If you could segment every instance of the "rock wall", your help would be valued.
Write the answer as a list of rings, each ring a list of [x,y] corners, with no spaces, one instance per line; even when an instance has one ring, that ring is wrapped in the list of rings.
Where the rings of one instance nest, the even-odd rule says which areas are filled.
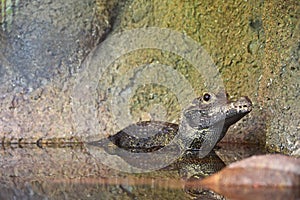
[[[263,63],[262,82],[259,89],[259,100],[262,109],[266,115],[260,119],[267,121],[266,134],[266,145],[269,150],[279,152],[290,153],[296,156],[300,156],[300,105],[299,101],[300,93],[300,1],[265,1],[263,19],[266,36],[266,40],[265,55],[263,59]]]
[[[259,119],[260,111],[259,95],[258,90],[264,69],[262,61],[264,57],[265,43],[265,33],[262,19],[264,6],[262,1],[230,1],[226,2],[220,1],[145,1],[137,1],[132,2],[125,10],[124,14],[117,18],[114,30],[125,30],[150,26],[154,26],[162,28],[169,28],[186,34],[201,45],[207,52],[217,66],[226,90],[232,99],[241,96],[247,96],[253,101],[254,109],[246,118],[232,127],[223,140],[227,142],[265,144],[265,138],[266,122]],[[176,68],[181,74],[184,70],[185,75],[198,95],[202,95],[207,90],[202,82],[198,80],[202,78],[196,75],[181,62],[176,62]]]
[[[9,139],[16,138],[62,137],[75,136],[71,117],[72,111],[71,104],[72,80],[81,68],[81,64],[88,54],[107,34],[111,27],[111,23],[114,17],[113,11],[117,1],[97,1],[93,0],[83,1],[23,1],[1,1],[0,57],[0,137]]]
[[[91,136],[77,130],[71,116],[74,112],[72,102],[72,91],[75,84],[79,84],[76,79],[81,70],[89,64],[86,60],[87,54],[100,42],[110,29],[112,20],[116,23],[112,26],[113,33],[138,28],[152,26],[171,29],[187,35],[200,44],[207,52],[217,66],[225,87],[231,98],[246,95],[253,101],[254,109],[249,115],[230,129],[223,141],[228,142],[266,145],[269,150],[291,154],[299,156],[299,49],[299,9],[299,0],[282,1],[200,1],[152,1],[139,0],[119,2],[123,9],[115,10],[115,1],[91,1],[58,2],[54,1],[40,2],[17,1],[19,5],[6,5],[6,10],[1,9],[0,54],[0,90],[0,136],[8,138],[49,137],[62,137],[77,136],[83,139]],[[135,121],[160,118],[161,107],[151,107],[152,103],[164,102],[165,116],[168,121],[178,122],[180,114],[174,94],[168,94],[168,88],[154,87],[140,87],[135,95],[130,100],[131,114],[136,115]],[[206,90],[197,73],[190,69],[187,63],[164,52],[151,51],[147,53],[134,52],[118,60],[112,67],[113,75],[108,73],[106,84],[114,84],[115,78],[120,77],[138,62],[159,63],[162,57],[168,55],[165,64],[175,64],[174,68],[184,76],[199,96]],[[105,114],[111,110],[101,110],[101,104],[107,100],[106,93],[100,92],[108,86],[99,84],[97,90],[96,109],[97,109],[101,131],[111,135],[110,116]],[[10,17],[8,13],[3,13],[8,10],[12,11],[14,18]],[[83,113],[82,120],[89,124]],[[89,81],[100,81],[96,78]]]
[[[300,12],[299,1],[295,0],[283,1],[218,1],[142,1],[137,0],[130,3],[123,15],[119,17],[113,30],[125,30],[150,26],[173,29],[185,33],[201,44],[215,62],[219,70],[226,89],[232,98],[244,95],[248,96],[253,102],[254,108],[250,115],[230,129],[223,141],[238,143],[253,143],[265,145],[268,150],[286,153],[299,156],[299,145],[300,141],[299,130],[299,113],[300,105],[298,101],[300,92],[299,83],[299,22]],[[198,82],[197,77],[193,77],[190,82]],[[196,86],[201,94],[203,87]],[[192,78],[193,71],[187,72]]]

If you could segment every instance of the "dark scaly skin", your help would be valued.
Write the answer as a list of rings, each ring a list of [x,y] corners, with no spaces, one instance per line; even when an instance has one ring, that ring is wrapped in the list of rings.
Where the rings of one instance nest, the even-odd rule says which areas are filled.
[[[252,102],[246,97],[242,97],[236,101],[229,101],[224,105],[220,105],[218,93],[218,95],[210,94],[211,97],[207,102],[204,97],[209,93],[207,93],[202,97],[196,98],[193,102],[191,106],[184,111],[182,124],[186,125],[189,128],[186,134],[186,137],[193,140],[191,147],[197,149],[205,138],[205,133],[212,131],[212,127],[219,122],[218,114],[223,112],[226,117],[222,132],[217,140],[219,141],[224,137],[226,132],[229,127],[251,111],[252,107]],[[134,152],[150,152],[155,151],[169,144],[177,134],[179,129],[179,125],[173,123],[157,121],[144,121],[131,125],[120,131],[116,134],[108,138],[112,143],[121,148]],[[82,146],[83,144],[82,140],[78,138],[73,137],[69,138],[18,138],[14,139],[10,138],[2,138],[1,142],[3,147],[23,147],[34,144],[41,148],[50,147],[57,147]],[[106,139],[104,144],[101,140],[90,143],[94,145],[108,145]]]
[[[189,139],[193,141],[190,148],[197,149],[201,146],[202,142],[206,139],[210,140],[210,138],[204,138],[207,134],[217,132],[214,128],[225,118],[224,125],[221,134],[216,136],[218,138],[211,138],[213,140],[219,141],[224,137],[226,132],[230,126],[239,120],[252,110],[252,104],[248,97],[242,97],[236,101],[229,101],[220,94],[215,95],[211,93],[207,93],[200,97],[195,99],[190,107],[183,111],[183,119],[181,122],[184,131],[182,140]],[[144,152],[150,152],[155,151],[169,144],[174,138],[177,135],[180,125],[166,122],[156,121],[143,121],[129,126],[120,131],[116,134],[108,137],[109,140],[105,139],[95,142],[90,143],[99,146],[107,146],[109,141],[118,147],[135,153]]]
[[[129,150],[133,152],[151,152],[159,149],[163,147],[169,143],[173,140],[178,131],[178,125],[173,123],[164,122],[158,121],[143,121],[129,126],[119,132],[115,135],[109,137],[108,139],[113,143],[119,147]],[[137,138],[126,133],[134,132],[136,133],[143,134],[148,137]],[[153,135],[150,138],[149,135]]]

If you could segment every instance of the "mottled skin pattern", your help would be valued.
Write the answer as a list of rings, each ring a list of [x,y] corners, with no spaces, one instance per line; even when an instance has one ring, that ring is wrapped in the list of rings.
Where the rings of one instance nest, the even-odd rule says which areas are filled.
[[[119,147],[129,150],[133,152],[151,152],[159,149],[170,143],[174,138],[178,131],[178,125],[172,123],[157,121],[143,121],[129,126],[119,132],[115,135],[109,137],[110,141]],[[133,136],[139,134],[140,138]],[[134,135],[126,134],[128,133],[134,133]]]
[[[155,151],[169,144],[176,136],[181,125],[184,134],[181,140],[192,140],[190,148],[195,149],[199,149],[204,139],[220,141],[224,136],[230,125],[235,123],[252,110],[252,102],[246,97],[242,97],[235,101],[229,101],[221,94],[206,93],[201,97],[196,98],[188,108],[183,111],[183,118],[180,125],[168,122],[154,121],[144,121],[133,124],[106,139],[89,143],[98,146],[109,146],[108,141],[119,147],[136,153],[141,152],[150,152]],[[83,145],[82,139],[73,137],[69,138],[33,138],[2,138],[2,146],[23,147],[29,144],[35,144],[39,147],[66,147],[76,145]],[[217,134],[217,130],[213,129],[225,119],[222,131],[220,135]],[[216,138],[207,138],[208,133],[213,133],[216,132]],[[179,144],[182,146],[185,144]]]
[[[228,101],[224,94],[205,93],[202,97],[196,98],[190,106],[186,109],[183,112],[182,120],[180,125],[166,122],[156,121],[143,121],[129,126],[120,131],[116,134],[111,136],[107,139],[103,139],[99,141],[90,143],[94,145],[106,146],[112,143],[118,147],[135,153],[144,152],[150,152],[155,151],[169,144],[177,134],[181,125],[184,134],[181,140],[191,140],[191,144],[190,148],[194,149],[198,149],[204,140],[211,140],[220,141],[224,136],[230,125],[235,123],[252,110],[252,102],[246,97],[242,97],[236,101]],[[222,122],[224,123],[222,131],[216,130]],[[208,136],[212,138],[206,138],[209,133],[216,133],[216,136]]]

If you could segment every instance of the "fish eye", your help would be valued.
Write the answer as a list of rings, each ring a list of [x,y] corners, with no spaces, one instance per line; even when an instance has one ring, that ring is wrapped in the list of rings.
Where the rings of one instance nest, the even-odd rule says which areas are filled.
[[[209,101],[211,99],[211,95],[207,93],[206,92],[203,96],[203,100],[205,101]]]

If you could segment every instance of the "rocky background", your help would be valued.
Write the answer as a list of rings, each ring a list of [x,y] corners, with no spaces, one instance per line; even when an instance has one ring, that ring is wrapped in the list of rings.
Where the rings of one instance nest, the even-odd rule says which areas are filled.
[[[35,141],[40,138],[72,138],[72,141],[88,141],[97,138],[102,134],[114,134],[111,122],[110,110],[100,106],[107,102],[106,89],[137,63],[149,63],[162,62],[169,65],[176,63],[174,68],[184,75],[199,96],[205,91],[201,78],[192,70],[188,64],[176,56],[154,50],[146,52],[140,51],[126,55],[113,64],[104,74],[105,85],[98,84],[96,92],[98,96],[95,108],[98,112],[99,127],[100,132],[86,132],[78,130],[74,114],[82,111],[74,109],[74,86],[79,85],[78,79],[93,57],[92,49],[100,45],[110,34],[130,29],[153,26],[172,29],[186,34],[202,45],[212,58],[220,72],[226,89],[232,99],[245,95],[253,101],[254,109],[249,115],[230,129],[223,141],[233,143],[229,149],[221,147],[217,153],[226,164],[261,152],[257,149],[257,145],[266,146],[269,151],[279,152],[300,157],[299,119],[300,67],[299,59],[300,47],[300,4],[299,0],[233,1],[179,1],[135,0],[125,1],[109,0],[61,1],[57,0],[37,1],[22,0],[10,1],[0,1],[0,136],[2,143],[0,151],[0,197],[4,199],[16,198],[29,199],[39,199],[44,198],[59,199],[78,198],[82,199],[109,198],[121,199],[166,197],[166,199],[199,197],[199,190],[189,191],[182,184],[170,184],[180,179],[177,171],[173,169],[143,176],[122,174],[105,166],[95,157],[91,156],[92,151],[81,144],[70,145],[63,148],[40,148],[35,145],[11,145],[3,143],[16,142],[23,137],[25,141]],[[154,86],[140,87],[130,101],[131,113],[135,121],[164,117],[169,121],[178,122],[180,110],[176,96],[167,88]],[[89,125],[89,121],[83,117],[87,114],[83,110],[81,115],[75,117]],[[241,151],[242,143],[250,144],[250,148]],[[165,108],[165,113],[160,117],[161,108]],[[151,105],[163,105],[156,107]],[[90,79],[95,82],[101,81]]]
[[[85,141],[92,135],[77,130],[72,115],[72,94],[76,78],[87,64],[85,60],[90,51],[102,41],[111,32],[151,26],[173,29],[185,33],[202,45],[212,58],[220,71],[226,90],[232,98],[246,95],[253,101],[254,109],[246,118],[231,128],[223,142],[260,144],[272,151],[300,156],[299,115],[300,111],[299,98],[300,90],[299,86],[300,18],[300,4],[299,0],[277,1],[218,1],[145,1],[141,0],[125,1],[75,1],[12,1],[16,5],[1,5],[0,58],[1,93],[0,98],[0,136],[9,140],[16,138],[63,137],[76,136]],[[165,100],[166,105],[175,103],[177,99],[169,95],[166,90],[161,88],[141,88],[132,99],[132,114],[138,116],[134,119],[152,119],[152,115],[147,115],[149,104]],[[99,110],[100,132],[110,133],[110,116]],[[178,120],[180,110],[175,106],[168,106],[166,113],[170,121]],[[186,69],[184,73],[189,78],[201,96],[203,91],[192,71]],[[137,59],[148,59],[147,54],[134,54],[128,60],[133,62]],[[186,64],[179,62],[176,69],[184,71]],[[147,91],[158,94],[159,98],[152,100]],[[99,102],[105,101],[106,97],[99,92]],[[119,65],[125,71],[128,64],[122,65],[122,58]],[[152,56],[162,53],[153,52]],[[157,55],[155,61],[161,58]],[[102,86],[98,86],[100,91]]]
[[[0,49],[0,55],[1,59],[0,66],[1,77],[0,116],[1,137],[8,138],[7,142],[13,138],[66,137],[72,136],[74,131],[72,125],[71,113],[72,113],[70,102],[72,89],[72,78],[80,69],[83,61],[87,55],[105,36],[111,30],[111,22],[114,16],[115,1],[54,1],[11,1],[10,5],[8,1],[2,1],[1,20],[2,29],[0,31],[1,38]]]
[[[230,129],[223,141],[239,143],[253,143],[265,145],[268,150],[287,153],[299,156],[299,115],[300,105],[298,101],[300,92],[299,83],[299,41],[300,37],[299,30],[300,5],[298,1],[232,1],[224,3],[223,1],[195,1],[191,2],[173,1],[159,2],[155,1],[147,2],[133,1],[125,12],[123,18],[116,22],[115,29],[123,29],[143,27],[143,25],[170,28],[185,32],[204,47],[209,53],[215,62],[222,76],[226,90],[232,98],[245,95],[253,101],[254,109],[248,117]]]

